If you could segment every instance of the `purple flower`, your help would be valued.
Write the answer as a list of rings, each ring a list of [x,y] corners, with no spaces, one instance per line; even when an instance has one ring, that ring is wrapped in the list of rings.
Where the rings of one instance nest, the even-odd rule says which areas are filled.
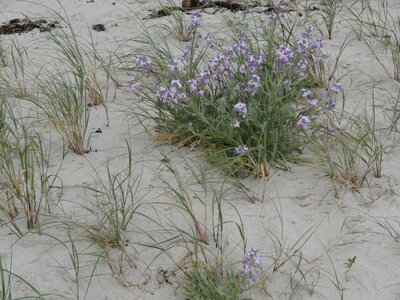
[[[307,99],[306,101],[308,105],[313,106],[317,106],[319,101],[317,100],[319,99],[314,98],[312,99]]]
[[[169,96],[169,92],[167,88],[161,86],[161,87],[158,88],[156,95],[157,99],[163,101],[161,102],[166,102],[166,100],[167,100]]]
[[[254,96],[258,90],[261,86],[260,82],[260,78],[258,75],[254,74],[250,77],[252,78],[247,82],[247,86],[244,89],[244,91],[250,94],[252,95],[250,96]]]
[[[205,85],[206,85],[210,82],[209,81],[211,75],[209,69],[205,69],[207,68],[203,69],[202,69],[197,77],[197,81],[198,79],[199,83],[201,83]]]
[[[308,89],[303,88],[301,89],[302,95],[303,96],[301,97],[306,98],[311,95],[311,91]]]
[[[210,33],[207,33],[203,36],[202,36],[205,46],[206,47],[211,49],[215,49],[216,47],[220,45],[221,44],[217,41],[212,39]]]
[[[286,4],[287,0],[278,0],[277,4],[274,5],[274,7],[275,11],[282,12],[286,11],[288,8],[288,6]]]
[[[249,48],[248,43],[252,40],[247,36],[246,31],[246,29],[245,28],[241,28],[239,32],[238,31],[239,40],[238,42],[233,44],[230,50],[237,54],[247,55],[249,51],[248,48]]]
[[[233,106],[233,108],[239,118],[241,115],[242,117],[246,117],[247,113],[247,109],[246,104],[239,101],[238,103]]]
[[[247,276],[249,278],[255,281],[259,275],[260,271],[256,269],[260,269],[262,264],[261,259],[261,258],[257,256],[259,249],[255,248],[252,248],[245,253],[242,260],[243,268],[243,274]]]
[[[226,75],[230,78],[234,77],[233,76],[233,72],[232,68],[231,57],[227,56],[223,53],[219,52],[218,51],[214,57],[210,59],[210,66],[211,72],[215,75],[218,80],[220,80],[221,75]]]
[[[176,103],[177,103],[187,97],[186,96],[184,92],[183,94],[183,87],[182,83],[178,80],[172,80],[170,84],[170,88],[162,87],[164,86],[159,87],[156,93],[156,98],[161,101],[164,105],[170,105]]]
[[[292,65],[291,61],[290,61],[294,54],[293,50],[289,48],[284,45],[281,45],[276,52],[275,55],[278,61],[278,64],[287,65],[285,66],[290,66]]]
[[[198,12],[195,11],[191,13],[191,17],[189,23],[189,28],[191,29],[201,27],[203,26],[203,24],[201,20],[201,14]]]
[[[143,73],[141,74],[147,74],[152,73],[152,68],[154,64],[154,63],[152,60],[152,59],[142,55],[135,55],[135,63],[134,65],[135,69],[139,70]]]
[[[307,27],[305,32],[302,32],[301,35],[303,38],[310,38],[311,36],[311,34],[314,29],[314,27],[310,25],[310,26]]]
[[[254,258],[254,266],[257,267],[261,267],[262,261],[261,263],[261,258],[257,256],[255,257]]]
[[[316,61],[317,63],[326,62],[327,58],[328,60],[328,55],[325,53],[319,53],[316,58]]]
[[[306,69],[308,64],[308,60],[304,58],[302,58],[297,62],[297,66],[301,72],[304,72]]]
[[[189,55],[191,51],[191,42],[190,44],[189,42],[184,45],[184,50],[183,54],[180,58],[180,60],[184,62],[189,60]]]
[[[142,88],[141,84],[133,79],[129,81],[129,86],[133,92],[137,95],[139,95],[139,92],[138,91]]]
[[[180,89],[183,87],[180,81],[178,80],[172,80],[170,85],[173,86],[174,86]]]
[[[324,46],[324,39],[322,35],[320,38],[316,39],[316,43],[315,43],[319,48],[323,48]]]
[[[239,156],[246,152],[247,150],[248,152],[248,147],[245,145],[241,146],[239,146],[235,148],[234,153],[235,156]]]
[[[307,48],[309,44],[309,43],[308,39],[304,39],[306,38],[299,40],[298,43],[301,47]]]
[[[278,15],[275,11],[272,10],[267,16],[267,19],[266,26],[269,26],[273,24],[276,19],[277,19]]]
[[[331,87],[331,91],[337,94],[341,93],[342,91],[342,85],[343,84],[339,83],[335,82],[337,83],[333,83]]]
[[[306,130],[311,122],[310,118],[307,116],[302,116],[298,122],[297,124],[302,130]]]
[[[328,100],[325,104],[328,109],[334,109],[336,106],[336,99],[331,99],[329,100]]]
[[[187,83],[189,87],[189,89],[192,94],[197,92],[198,90],[198,81],[195,79],[190,79],[192,80],[188,80]]]
[[[178,61],[176,59],[172,59],[168,66],[168,70],[174,75],[172,76],[175,76],[181,73],[181,71],[178,67]]]
[[[338,133],[339,133],[339,132],[341,128],[339,123],[335,121],[332,126],[328,125],[327,127],[328,133],[329,135],[334,136]]]
[[[262,64],[265,63],[266,59],[265,56],[255,56],[252,54],[248,53],[247,52],[245,65],[251,74],[253,74],[258,70],[262,69]]]

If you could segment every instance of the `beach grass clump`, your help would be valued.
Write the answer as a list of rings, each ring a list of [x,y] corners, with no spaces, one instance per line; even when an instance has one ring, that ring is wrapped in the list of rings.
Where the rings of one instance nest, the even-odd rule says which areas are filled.
[[[28,100],[32,102],[39,108],[42,113],[52,124],[56,129],[71,150],[78,155],[82,155],[87,152],[85,145],[85,136],[87,129],[89,119],[90,107],[87,106],[88,102],[88,95],[85,88],[84,77],[76,74],[72,74],[65,70],[60,70],[60,73],[55,75],[51,72],[43,70],[40,77],[37,82],[37,91],[30,93]]]
[[[334,24],[338,14],[344,9],[344,4],[343,0],[322,0],[321,2],[322,8],[321,12],[322,18],[327,30],[328,35],[328,39],[331,40],[333,37],[333,30]]]
[[[0,67],[7,67],[8,63],[7,55],[7,51],[4,44],[4,40],[0,39]]]
[[[171,162],[167,160],[164,164],[173,178],[173,182],[166,182],[172,202],[157,202],[153,204],[169,206],[181,217],[169,217],[160,224],[164,231],[171,234],[173,238],[167,238],[157,245],[165,254],[169,255],[176,266],[185,276],[183,283],[183,290],[187,299],[241,299],[241,295],[258,286],[263,275],[261,258],[258,253],[260,249],[254,248],[246,251],[247,243],[244,225],[240,213],[228,200],[225,194],[235,188],[236,194],[241,189],[230,185],[234,182],[222,182],[218,180],[214,182],[209,173],[202,167],[195,169],[186,162],[192,176],[182,176]],[[237,247],[244,254],[240,261],[231,258]],[[232,219],[226,214],[227,208],[232,208],[237,215]],[[183,248],[185,254],[183,259],[179,259],[174,253],[179,253],[179,248]],[[190,182],[199,188],[191,187]]]
[[[389,2],[386,0],[380,0],[375,6],[369,1],[362,2],[362,14],[355,9],[351,10],[352,14],[355,18],[355,20],[363,30],[364,41],[389,77],[397,81],[400,81],[400,24],[399,20],[400,16],[400,12],[398,8],[391,8]],[[388,67],[382,58],[382,49],[377,48],[376,41],[386,51],[390,53],[392,68]]]
[[[162,25],[160,27],[167,31],[171,35],[178,40],[182,42],[189,42],[193,33],[193,30],[195,30],[195,27],[192,27],[188,26],[188,21],[185,14],[182,12],[177,10],[171,9],[169,10],[170,16],[170,18],[168,24]]]
[[[84,205],[83,207],[92,215],[96,217],[96,223],[92,225],[82,224],[78,224],[83,231],[83,235],[89,238],[96,244],[102,248],[109,248],[124,249],[127,242],[126,233],[131,222],[140,207],[142,203],[142,197],[138,197],[138,188],[140,184],[141,175],[135,176],[133,170],[133,166],[130,147],[128,144],[128,167],[120,172],[112,172],[107,165],[107,180],[100,180],[97,188],[85,187],[89,190],[95,193],[96,201],[93,206]]]
[[[339,186],[344,186],[352,190],[357,190],[361,188],[364,182],[368,181],[368,176],[371,172],[376,178],[382,178],[382,163],[384,154],[389,153],[397,144],[397,128],[400,117],[398,107],[400,103],[400,94],[398,94],[392,107],[388,108],[382,112],[376,109],[376,103],[375,86],[372,91],[371,109],[366,105],[363,114],[357,115],[344,113],[341,119],[343,122],[341,125],[339,120],[330,118],[326,123],[328,124],[326,128],[319,128],[320,132],[315,132],[310,138],[309,146],[312,152],[317,159],[317,166],[332,182],[336,197],[339,197]],[[383,116],[386,122],[378,122],[378,114],[383,112]],[[387,96],[394,97],[389,92]]]
[[[108,96],[110,80],[116,85],[118,80],[114,77],[113,68],[113,64],[110,57],[106,58],[101,51],[95,45],[94,37],[90,34],[90,41],[87,42],[79,38],[72,26],[70,20],[65,11],[65,16],[58,13],[54,12],[65,24],[66,28],[56,33],[50,32],[50,40],[57,48],[59,54],[58,58],[65,64],[69,71],[79,77],[84,78],[84,85],[88,97],[89,105],[94,106],[102,105],[106,110],[106,101]],[[105,87],[101,79],[105,79]]]
[[[199,146],[211,162],[221,167],[228,174],[241,177],[256,173],[261,176],[268,176],[268,170],[271,165],[276,165],[286,168],[288,162],[300,161],[299,155],[304,145],[304,131],[318,123],[318,115],[333,110],[337,100],[328,98],[321,90],[328,85],[323,79],[324,66],[327,56],[323,51],[324,42],[322,37],[315,38],[313,32],[314,28],[310,26],[298,36],[294,34],[294,29],[285,25],[276,13],[270,15],[267,25],[262,23],[257,30],[249,30],[244,27],[235,29],[232,44],[228,46],[223,45],[208,33],[200,33],[202,29],[202,19],[198,13],[193,13],[188,26],[193,29],[190,41],[183,44],[183,56],[174,56],[168,46],[157,46],[154,41],[144,41],[148,47],[156,45],[156,49],[146,55],[136,54],[134,67],[141,79],[132,80],[130,85],[134,92],[142,98],[143,115],[153,120],[162,135],[158,139],[166,138],[171,142]],[[286,7],[281,3],[280,10]]]
[[[205,268],[197,268],[191,272],[189,276],[185,281],[183,289],[184,289],[186,299],[194,300],[217,299],[230,299],[228,300],[240,299],[239,297],[244,291],[247,282],[245,278],[239,276],[230,268],[226,269],[225,274],[220,274],[220,270],[217,268],[209,270]]]
[[[230,263],[229,257],[234,252],[244,252],[247,247],[245,231],[242,218],[239,212],[229,200],[227,193],[236,192],[243,192],[234,182],[226,180],[221,181],[220,177],[212,178],[210,172],[202,165],[195,167],[185,159],[185,166],[189,173],[181,174],[171,161],[166,158],[165,153],[161,150],[165,167],[168,172],[168,177],[162,178],[167,190],[157,196],[149,203],[157,214],[156,218],[147,215],[148,222],[156,226],[157,230],[149,230],[142,227],[142,231],[150,240],[139,243],[143,246],[153,249],[157,249],[161,252],[153,259],[155,260],[161,255],[169,258],[172,262],[175,273],[184,275],[184,279],[191,278],[191,274],[218,276],[222,270],[225,271]],[[248,266],[246,276],[252,274],[252,267]],[[230,209],[234,214],[233,218],[225,212]],[[248,265],[252,260],[249,256]]]
[[[51,63],[42,67],[36,77],[35,89],[30,92],[26,98],[38,107],[46,119],[48,119],[56,129],[70,149],[79,156],[89,152],[87,145],[88,140],[87,129],[91,107],[102,105],[105,109],[108,118],[106,100],[109,95],[109,85],[112,80],[117,85],[117,80],[113,75],[113,63],[104,58],[94,46],[93,36],[90,45],[86,45],[78,39],[68,20],[61,17],[66,23],[68,30],[63,30],[58,33],[50,33],[50,40],[57,50],[57,58]],[[103,94],[103,86],[99,77],[105,77],[106,83],[105,91]]]
[[[10,39],[8,47],[6,49],[4,40],[1,41],[0,50],[0,88],[7,94],[17,98],[23,98],[27,95],[29,86],[28,83],[31,79],[28,72],[27,67],[29,63],[29,59],[27,49],[21,45],[19,41],[15,39]]]
[[[183,287],[186,298],[192,300],[204,300],[208,299],[225,300],[245,299],[241,295],[245,294],[249,290],[256,287],[261,273],[261,258],[257,255],[258,249],[253,248],[245,253],[242,261],[243,269],[238,271],[231,263],[225,267],[218,265],[199,266],[190,272],[184,282]]]
[[[20,235],[22,231],[16,223],[17,218],[20,212],[24,213],[26,221],[26,226],[28,230],[40,227],[40,218],[50,212],[50,201],[49,203],[50,190],[58,176],[48,174],[48,152],[45,148],[41,137],[37,134],[29,129],[29,125],[15,116],[12,110],[3,97],[0,112],[3,117],[0,124],[0,207],[4,214]]]
[[[170,241],[167,248],[184,247],[190,254],[189,264],[191,268],[195,268],[203,263],[207,264],[217,261],[225,256],[225,251],[231,237],[228,233],[232,225],[237,233],[238,240],[233,244],[246,248],[246,238],[242,218],[239,212],[232,203],[228,201],[227,194],[233,190],[237,192],[243,192],[241,188],[236,186],[227,180],[218,180],[214,182],[209,173],[201,167],[197,170],[190,166],[189,162],[185,161],[187,167],[190,171],[191,175],[183,177],[178,170],[170,161],[165,161],[165,165],[173,181],[163,180],[169,193],[168,198],[163,201],[156,202],[155,204],[171,207],[180,217],[172,220],[168,217],[168,220],[163,223],[169,223],[169,231],[176,237]],[[224,209],[230,207],[236,212],[235,220],[230,220],[224,212]],[[194,180],[195,185],[199,188],[191,187],[190,179]],[[184,221],[185,225],[178,223],[177,220]]]

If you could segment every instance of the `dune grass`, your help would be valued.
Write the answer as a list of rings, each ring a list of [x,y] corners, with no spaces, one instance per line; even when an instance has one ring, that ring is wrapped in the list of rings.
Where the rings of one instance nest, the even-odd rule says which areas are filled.
[[[45,149],[41,136],[29,129],[29,124],[23,119],[19,119],[15,114],[5,98],[3,97],[0,104],[3,118],[0,133],[0,166],[1,206],[0,206],[16,230],[21,234],[22,230],[18,226],[15,221],[19,213],[23,212],[25,216],[27,229],[40,228],[40,220],[41,216],[49,213],[51,209],[50,200],[50,192],[53,184],[58,179],[57,174],[49,174],[48,169],[49,151]]]

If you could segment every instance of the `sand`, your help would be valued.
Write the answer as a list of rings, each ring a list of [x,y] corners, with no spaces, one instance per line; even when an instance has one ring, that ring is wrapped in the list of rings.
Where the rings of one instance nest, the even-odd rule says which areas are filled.
[[[264,288],[252,291],[248,296],[253,299],[340,299],[397,299],[399,295],[400,248],[398,243],[372,220],[383,217],[398,218],[400,211],[399,195],[400,163],[398,149],[384,155],[382,178],[368,177],[369,186],[365,185],[357,192],[341,189],[339,199],[335,198],[330,181],[310,164],[293,165],[290,171],[274,169],[269,179],[247,178],[241,182],[251,191],[252,198],[237,192],[228,192],[224,208],[225,220],[239,221],[237,214],[230,204],[235,206],[244,223],[248,247],[259,247],[265,271]],[[0,256],[7,267],[45,294],[50,294],[45,299],[78,299],[74,292],[71,261],[68,250],[72,245],[68,242],[64,245],[47,235],[56,236],[66,242],[65,232],[57,222],[68,219],[84,223],[94,223],[93,217],[81,207],[95,201],[94,194],[81,186],[99,187],[99,178],[105,179],[107,164],[113,170],[120,170],[127,166],[126,140],[130,142],[136,173],[141,176],[140,193],[146,201],[157,198],[161,201],[171,201],[160,195],[166,190],[163,181],[175,182],[163,164],[160,149],[164,151],[185,180],[190,178],[189,165],[207,165],[194,151],[158,143],[150,139],[147,132],[134,116],[136,99],[127,86],[131,76],[119,71],[118,78],[124,87],[116,89],[110,86],[108,101],[109,127],[104,108],[96,107],[91,110],[89,130],[91,152],[83,156],[78,156],[69,151],[64,158],[58,176],[62,178],[63,194],[53,213],[59,218],[46,217],[43,234],[28,234],[20,239],[6,226],[0,227]],[[128,232],[129,243],[126,249],[134,264],[125,259],[121,263],[124,271],[119,281],[112,274],[106,259],[97,260],[99,255],[105,256],[105,252],[74,231],[72,235],[81,258],[80,298],[84,299],[89,275],[95,266],[95,273],[85,299],[185,299],[180,286],[185,275],[174,266],[187,254],[183,246],[171,251],[172,259],[164,254],[149,266],[158,251],[133,244],[147,239],[137,228],[156,229],[148,220],[138,217]],[[148,9],[161,6],[158,1],[80,0],[43,0],[38,3],[16,0],[12,1],[0,0],[0,23],[15,18],[57,18],[55,13],[66,14],[79,39],[89,41],[91,35],[97,48],[121,53],[130,49],[123,41],[140,35],[145,27],[166,23],[166,18],[143,20],[149,13]],[[400,84],[387,76],[364,42],[356,39],[344,17],[340,16],[335,24],[333,40],[326,41],[328,52],[334,57],[347,37],[347,44],[340,59],[338,73],[345,87],[347,111],[360,111],[364,105],[371,106],[371,81],[380,82],[379,88],[396,96]],[[6,44],[13,38],[27,49],[29,60],[28,67],[33,69],[51,59],[54,50],[48,40],[49,33],[36,30],[27,33],[0,37]],[[51,145],[50,172],[57,172],[62,158],[62,140],[48,122],[41,120],[36,124]],[[204,21],[208,29],[224,36],[222,16],[243,16],[242,12],[233,13],[222,10],[214,14],[204,14]],[[296,256],[274,272],[271,267],[279,242],[287,252],[295,252]],[[240,260],[241,249],[234,245],[239,241],[237,232],[233,226],[228,228],[227,241],[232,257]],[[167,206],[157,205],[158,209],[175,221],[176,226],[187,226],[185,219]],[[32,292],[20,279],[13,278],[12,287],[16,296],[26,296]],[[377,92],[376,104],[385,107],[396,101],[384,92]],[[28,103],[15,98],[15,107],[20,108],[21,114],[33,114]],[[120,250],[111,250],[108,257],[116,271],[119,267]],[[390,67],[390,53],[382,53],[379,58]],[[90,28],[97,24],[104,24],[106,31],[96,32]],[[143,213],[154,216],[152,207],[143,207]],[[300,251],[302,276],[296,267]],[[354,257],[356,261],[350,269],[344,264]],[[196,204],[199,216],[203,215],[202,207]],[[24,229],[24,220],[17,221]],[[156,134],[148,123],[151,134]],[[198,191],[199,186],[189,185]],[[53,194],[60,193],[56,188]],[[102,133],[94,132],[100,128]]]

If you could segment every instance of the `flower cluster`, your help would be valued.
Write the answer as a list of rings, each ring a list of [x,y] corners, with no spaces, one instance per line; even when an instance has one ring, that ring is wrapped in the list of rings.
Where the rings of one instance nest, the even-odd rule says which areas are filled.
[[[187,81],[187,84],[190,94],[204,96],[206,91],[206,87],[210,80],[211,74],[209,70],[210,69],[204,68],[206,69],[202,69],[196,77]]]
[[[251,79],[245,83],[244,83],[240,85],[240,89],[249,94],[252,96],[256,96],[255,95],[261,86],[260,79],[260,77],[256,74],[252,74],[251,77]]]
[[[233,78],[233,72],[232,57],[223,53],[219,52],[217,52],[215,56],[210,59],[210,67],[212,74],[217,75],[213,77],[217,79],[218,80],[220,80],[221,76],[225,75],[230,78]]]
[[[312,122],[310,115],[314,113],[315,114],[319,114],[318,110],[322,110],[329,111],[335,108],[337,101],[335,96],[339,94],[343,91],[341,83],[336,82],[331,85],[331,87],[326,93],[328,99],[325,103],[325,105],[321,105],[318,99],[312,96],[313,93],[308,89],[301,89],[301,94],[307,105],[303,110],[303,114],[300,118],[297,124],[302,130],[306,130]],[[331,126],[327,126],[328,134],[332,136],[336,135],[339,131],[340,127],[336,122]]]
[[[186,94],[183,91],[183,87],[182,83],[178,80],[172,80],[170,84],[170,85],[169,89],[165,87],[162,86],[158,88],[156,95],[157,99],[163,103],[164,105],[168,105],[175,104],[186,98]]]
[[[141,82],[136,81],[133,79],[128,82],[129,83],[129,87],[130,87],[134,94],[139,95],[141,94],[139,92],[142,87],[143,86],[139,83]]]
[[[311,120],[309,116],[302,116],[298,122],[298,124],[297,122],[298,126],[303,130],[306,130],[310,124],[311,122]]]
[[[274,6],[274,11],[281,12],[285,12],[288,8],[287,4],[288,0],[278,0],[278,1]]]
[[[233,107],[237,117],[246,117],[247,113],[247,108],[246,104],[239,101],[239,102],[234,105]]]
[[[168,65],[168,69],[173,77],[175,78],[182,73],[182,72],[178,66],[178,60],[176,59],[172,59]]]
[[[335,108],[336,106],[337,101],[336,96],[337,95],[341,93],[342,93],[342,84],[337,82],[332,84],[330,89],[326,92],[326,94],[329,100],[325,102],[326,108],[331,110]]]
[[[160,68],[163,72],[155,72],[153,60],[144,56],[136,56],[135,68],[143,74],[154,73],[157,84],[149,93],[143,92],[142,86],[135,81],[131,81],[130,88],[136,93],[140,91],[147,98],[156,99],[156,108],[160,111],[161,120],[156,120],[161,128],[173,131],[177,121],[182,121],[206,144],[211,143],[229,149],[230,158],[239,156],[251,165],[249,151],[250,146],[252,157],[256,157],[256,163],[284,159],[286,154],[298,150],[304,136],[301,132],[311,129],[324,128],[330,137],[339,131],[339,124],[325,122],[331,118],[324,118],[336,105],[337,97],[342,91],[341,83],[333,83],[324,96],[320,88],[312,89],[311,86],[322,86],[324,66],[327,55],[323,53],[324,41],[323,37],[313,38],[314,28],[309,26],[295,39],[286,39],[287,43],[281,44],[282,38],[273,39],[278,33],[275,26],[267,27],[262,34],[273,40],[266,46],[277,45],[271,50],[252,41],[252,36],[243,27],[238,31],[232,44],[223,46],[208,33],[200,35],[199,28],[203,26],[200,13],[194,12],[191,16],[188,28],[192,35],[190,40],[182,45],[182,56],[174,58],[166,62],[166,67]],[[278,15],[288,9],[287,1],[279,0],[274,12]],[[221,126],[216,130],[210,130],[210,126]],[[213,136],[214,132],[220,131],[221,135]],[[287,136],[294,137],[288,140]]]
[[[291,61],[294,55],[294,51],[290,48],[289,48],[284,45],[280,45],[275,54],[276,56],[277,61],[277,65],[285,65],[289,67],[290,67],[294,64]]]
[[[249,278],[255,281],[259,275],[259,269],[261,268],[262,262],[261,264],[261,259],[257,254],[259,250],[260,249],[254,248],[252,248],[245,253],[243,259],[242,258],[243,270],[243,274],[245,274]]]
[[[243,74],[255,74],[255,73],[263,68],[263,64],[267,61],[266,60],[265,56],[256,56],[252,54],[249,52],[248,51],[245,55],[245,59],[244,70]]]
[[[201,18],[201,14],[198,12],[195,11],[191,13],[191,16],[188,27],[190,28],[188,29],[192,29],[196,28],[204,26],[203,25]]]
[[[308,107],[305,107],[307,108],[303,111],[309,111],[309,108],[312,107],[316,108],[319,103],[318,99],[314,97],[315,98],[311,97],[313,93],[308,89],[303,89],[305,88],[301,89],[303,99],[305,99],[305,101]]]
[[[227,52],[232,52],[238,54],[246,55],[249,54],[249,42],[252,40],[247,36],[246,31],[246,29],[242,27],[238,33],[239,41],[233,44],[232,47],[227,49],[229,51]]]
[[[211,36],[211,35],[209,32],[202,36],[204,43],[204,44],[206,48],[215,49],[220,46],[220,42],[217,41],[212,39]]]
[[[153,60],[151,58],[141,55],[135,55],[134,57],[135,59],[134,68],[137,70],[141,71],[142,74],[148,74],[153,72],[152,67],[153,69],[154,64]]]
[[[191,49],[191,45],[190,42],[186,42],[184,46],[184,50],[183,54],[180,58],[181,61],[183,62],[187,62],[189,61],[189,57]]]
[[[340,124],[339,123],[335,121],[332,125],[328,125],[327,128],[328,133],[330,136],[334,136],[336,135],[340,132],[341,128]]]
[[[239,156],[243,154],[247,151],[248,151],[248,147],[245,145],[241,146],[239,146],[235,148],[234,153],[235,156]]]
[[[326,61],[328,57],[326,53],[322,52],[322,48],[324,47],[324,40],[322,36],[314,40],[312,33],[315,27],[311,26],[308,26],[305,31],[300,34],[301,38],[297,41],[295,45],[291,46],[285,45],[284,44],[280,45],[275,54],[276,58],[276,66],[277,70],[281,70],[283,66],[290,68],[290,70],[296,74],[300,74],[305,72],[310,65],[311,67],[314,63],[314,67],[318,68]]]

